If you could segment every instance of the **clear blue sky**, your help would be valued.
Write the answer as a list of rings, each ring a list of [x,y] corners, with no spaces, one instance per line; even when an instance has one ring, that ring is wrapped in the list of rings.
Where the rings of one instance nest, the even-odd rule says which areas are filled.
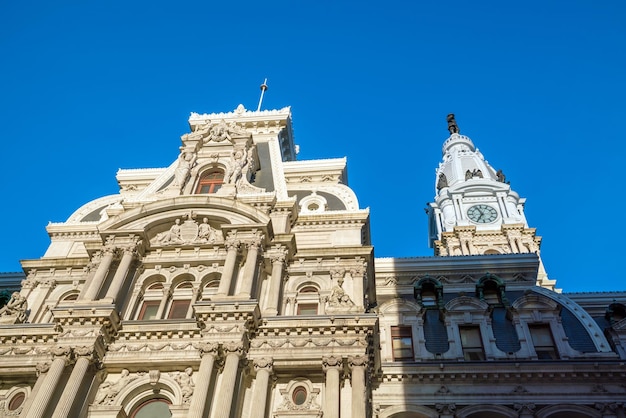
[[[4,227],[0,266],[2,273],[21,270],[19,260],[41,257],[49,244],[46,223],[65,221],[79,206],[95,198],[117,192],[117,168],[167,167],[177,156],[181,135],[188,131],[189,112],[207,113],[233,110],[240,103],[253,110],[259,98],[259,85],[267,76],[269,86],[263,108],[292,107],[295,137],[301,149],[299,160],[348,156],[349,182],[363,206],[371,209],[372,238],[376,256],[431,256],[427,243],[427,221],[423,208],[434,197],[435,173],[447,133],[445,115],[455,113],[462,133],[470,136],[492,166],[503,169],[515,190],[526,199],[527,221],[543,236],[542,255],[549,275],[566,291],[599,291],[624,289],[624,194],[620,187],[626,162],[622,125],[626,115],[626,1],[441,1],[300,1],[172,2],[168,1],[4,1],[0,7],[0,131],[4,179],[0,184]]]

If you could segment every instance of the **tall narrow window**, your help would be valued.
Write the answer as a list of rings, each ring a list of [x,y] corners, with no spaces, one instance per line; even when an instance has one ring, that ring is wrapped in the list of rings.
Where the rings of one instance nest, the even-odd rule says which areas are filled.
[[[476,361],[485,360],[485,357],[480,330],[478,326],[470,326],[466,327],[460,327],[459,329],[463,353],[465,361]]]
[[[543,360],[551,360],[559,358],[549,325],[530,325],[529,329],[538,359]]]
[[[170,309],[168,316],[168,319],[182,319],[186,318],[190,303],[190,300],[173,300]]]
[[[151,301],[144,301],[141,308],[137,320],[148,320],[155,319],[160,305],[160,301],[156,300]]]
[[[220,170],[211,170],[201,176],[196,189],[196,194],[207,194],[216,193],[220,189],[224,179],[224,173]]]
[[[394,361],[410,360],[414,360],[412,334],[412,329],[408,326],[391,326],[392,348]]]

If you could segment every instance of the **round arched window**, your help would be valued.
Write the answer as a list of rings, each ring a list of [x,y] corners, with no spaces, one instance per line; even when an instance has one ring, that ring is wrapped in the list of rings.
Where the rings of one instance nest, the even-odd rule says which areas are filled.
[[[14,411],[21,407],[23,404],[26,397],[26,396],[24,392],[20,392],[13,396],[9,402],[7,407],[9,411]]]
[[[131,415],[131,418],[169,418],[173,416],[169,409],[169,404],[166,400],[162,399],[152,399],[143,403],[138,407],[134,411]]]
[[[293,390],[292,395],[292,400],[295,405],[302,405],[306,402],[307,396],[307,391],[305,387],[303,386],[298,386]]]

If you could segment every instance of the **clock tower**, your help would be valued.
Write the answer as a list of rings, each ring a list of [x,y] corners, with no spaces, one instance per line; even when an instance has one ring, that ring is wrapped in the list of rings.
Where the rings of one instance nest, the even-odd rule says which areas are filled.
[[[429,246],[435,250],[435,255],[446,256],[523,253],[539,253],[541,237],[537,236],[534,228],[529,228],[524,212],[525,199],[520,197],[511,187],[502,171],[494,169],[487,161],[469,137],[461,134],[453,114],[449,114],[447,119],[450,136],[445,140],[442,150],[443,159],[436,171],[436,195],[434,201],[426,208],[429,218]],[[548,279],[541,264],[539,283]]]

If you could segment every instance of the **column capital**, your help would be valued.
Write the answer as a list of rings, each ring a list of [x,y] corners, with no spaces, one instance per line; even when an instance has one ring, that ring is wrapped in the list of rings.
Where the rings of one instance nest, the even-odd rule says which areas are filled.
[[[41,374],[45,373],[49,370],[51,366],[51,362],[49,361],[45,361],[37,363],[35,367],[37,376],[39,376]]]
[[[341,268],[334,268],[332,269],[331,269],[329,273],[330,273],[332,279],[336,280],[340,280],[344,278],[346,271],[345,269]]]
[[[64,360],[65,364],[66,365],[70,364],[72,360],[72,353],[73,351],[71,347],[67,346],[57,346],[50,349],[50,353],[54,356],[54,360],[60,359]]]
[[[262,246],[264,238],[264,234],[258,234],[244,244],[249,248],[247,249],[258,249],[262,248]]]
[[[222,343],[222,349],[225,354],[226,355],[231,354],[235,354],[239,356],[243,354],[244,347],[242,342],[238,342],[234,341],[232,342],[226,342]]]
[[[322,365],[323,369],[325,372],[330,369],[341,369],[343,365],[343,361],[341,357],[329,356],[327,357],[323,357],[322,360]]]
[[[271,358],[257,358],[259,359],[254,359],[253,362],[254,369],[257,373],[260,370],[266,370],[270,375],[273,371],[273,359]]]
[[[285,262],[288,251],[287,249],[281,246],[275,246],[268,255],[270,260],[273,264],[278,264],[278,263],[282,264]]]
[[[204,355],[209,355],[216,356],[218,352],[219,345],[218,343],[208,342],[204,342],[200,343],[194,344],[194,347],[200,351],[201,358],[202,357],[206,356]]]
[[[233,249],[238,250],[241,244],[241,242],[237,237],[237,235],[236,231],[233,231],[229,232],[227,237],[225,241],[225,246],[227,250],[231,250]]]
[[[358,355],[360,356],[349,356],[348,359],[348,365],[350,368],[359,367],[367,367],[369,363],[369,361],[368,357]]]

